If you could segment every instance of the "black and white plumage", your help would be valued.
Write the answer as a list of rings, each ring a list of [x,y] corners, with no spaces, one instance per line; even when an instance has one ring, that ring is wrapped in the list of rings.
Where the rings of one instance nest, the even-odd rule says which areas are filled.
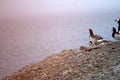
[[[112,37],[117,40],[120,40],[120,33],[116,31],[115,27],[112,27]]]
[[[118,33],[120,33],[120,18],[116,18],[115,21],[116,22],[118,23]]]
[[[89,45],[97,45],[103,41],[103,38],[99,35],[93,33],[92,29],[89,29],[89,41],[90,39]]]

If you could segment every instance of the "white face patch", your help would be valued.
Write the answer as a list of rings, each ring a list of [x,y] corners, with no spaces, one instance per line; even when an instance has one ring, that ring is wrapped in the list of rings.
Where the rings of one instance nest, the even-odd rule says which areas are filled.
[[[120,21],[120,18],[118,18],[115,20],[116,22]]]

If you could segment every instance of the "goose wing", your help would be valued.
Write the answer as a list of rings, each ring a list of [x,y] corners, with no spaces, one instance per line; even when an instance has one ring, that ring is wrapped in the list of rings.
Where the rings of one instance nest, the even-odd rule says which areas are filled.
[[[96,34],[95,36],[94,34],[94,36],[96,40],[100,40],[104,38],[102,37],[101,36]]]
[[[117,34],[117,32],[114,36],[114,37],[116,40],[120,40],[120,34]]]

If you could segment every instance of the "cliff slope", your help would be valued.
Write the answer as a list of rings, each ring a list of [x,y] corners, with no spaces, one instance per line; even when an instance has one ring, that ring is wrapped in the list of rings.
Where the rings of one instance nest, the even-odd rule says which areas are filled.
[[[37,63],[26,66],[19,70],[19,71],[12,74],[3,79],[4,80],[120,80],[120,42],[111,42],[111,43],[95,47],[96,48],[85,49],[83,48],[71,50],[63,50],[62,52],[54,54]]]

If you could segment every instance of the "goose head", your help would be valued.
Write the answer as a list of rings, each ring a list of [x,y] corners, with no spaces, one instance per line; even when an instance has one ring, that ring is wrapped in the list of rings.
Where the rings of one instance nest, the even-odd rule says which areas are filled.
[[[116,18],[115,21],[115,22],[120,23],[120,18]]]
[[[90,36],[94,35],[93,31],[91,30],[93,29],[89,29],[89,32]]]

